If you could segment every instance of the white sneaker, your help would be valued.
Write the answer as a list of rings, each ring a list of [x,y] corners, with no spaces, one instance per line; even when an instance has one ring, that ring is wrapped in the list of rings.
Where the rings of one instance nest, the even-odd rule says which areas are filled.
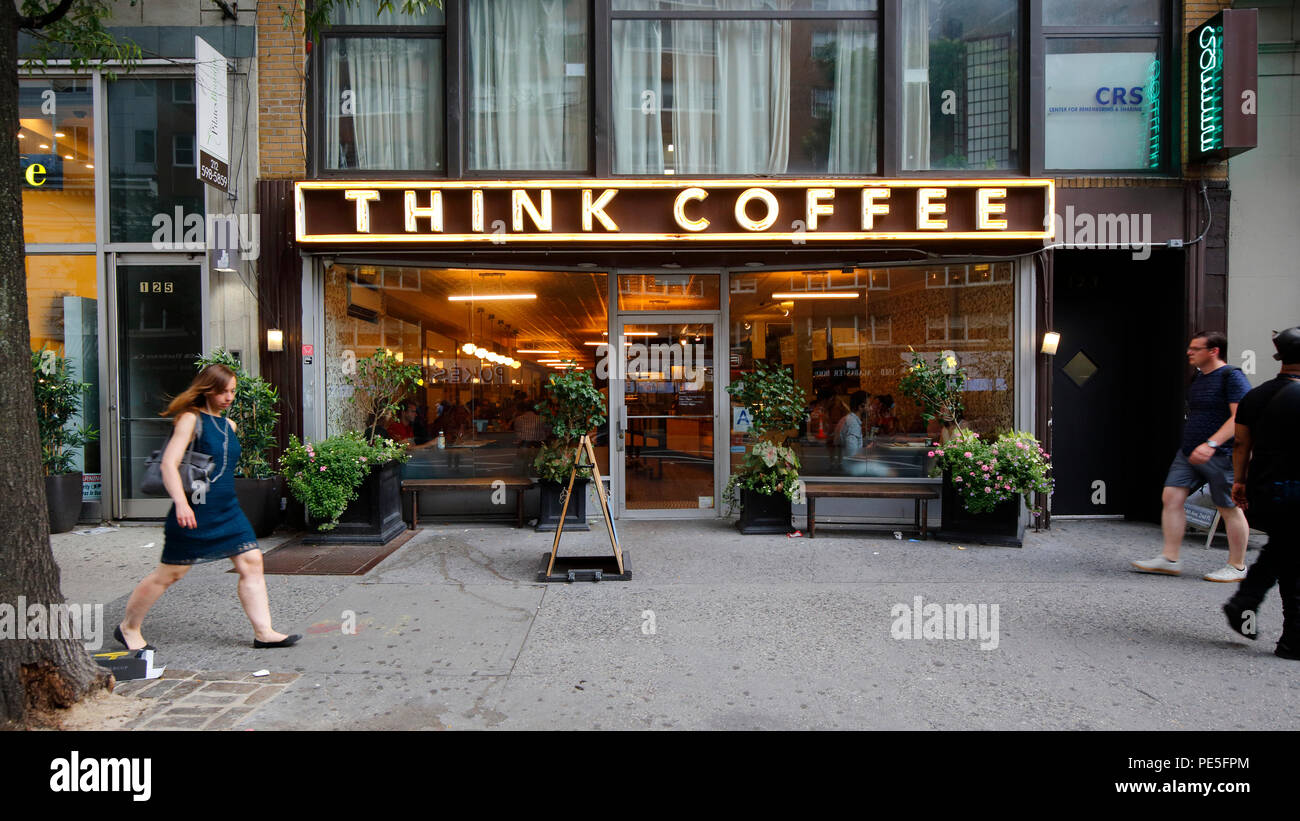
[[[1203,576],[1203,579],[1212,582],[1230,583],[1241,582],[1246,576],[1248,572],[1244,569],[1240,570],[1230,565],[1225,565],[1223,568]]]
[[[1162,555],[1160,555],[1152,559],[1143,561],[1135,561],[1131,562],[1132,566],[1138,570],[1143,572],[1154,573],[1177,576],[1181,573],[1179,562],[1169,560]]]

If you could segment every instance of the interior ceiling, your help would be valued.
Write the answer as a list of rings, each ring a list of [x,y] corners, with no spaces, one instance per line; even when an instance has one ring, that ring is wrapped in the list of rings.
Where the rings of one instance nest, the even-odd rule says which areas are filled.
[[[384,296],[384,312],[449,338],[458,345],[467,341],[512,354],[519,348],[559,350],[559,354],[530,354],[527,359],[554,357],[594,361],[598,348],[583,343],[604,341],[608,309],[607,273],[594,271],[548,271],[431,268],[384,265],[339,265],[360,283],[379,289]],[[899,292],[926,288],[926,278],[944,279],[949,272],[966,272],[968,266],[936,266],[932,268],[888,269],[847,268],[766,272],[733,271],[730,296],[733,318],[779,319],[789,315],[792,302],[772,299],[773,292],[856,291],[867,300],[805,300],[800,314],[819,316],[865,314],[871,285]],[[659,274],[620,274],[618,286],[623,310],[670,311],[709,310],[719,308],[715,276],[669,271]],[[448,296],[488,296],[500,294],[536,294],[536,299],[449,302]],[[628,330],[662,330],[661,324],[628,325]],[[988,264],[969,266],[972,273],[989,271]]]

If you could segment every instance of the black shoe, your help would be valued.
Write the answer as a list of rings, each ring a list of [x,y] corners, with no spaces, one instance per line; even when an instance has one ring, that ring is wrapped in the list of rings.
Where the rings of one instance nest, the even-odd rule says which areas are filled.
[[[120,629],[120,625],[114,629],[114,638],[125,647],[129,650],[137,651],[142,649],[149,650],[158,650],[155,646],[148,644],[141,648],[131,648],[127,643]]]
[[[1278,657],[1291,660],[1300,660],[1300,648],[1296,648],[1280,641],[1276,647],[1274,653]]]
[[[1257,629],[1253,632],[1245,632],[1244,627],[1244,616],[1245,610],[1227,602],[1222,608],[1227,617],[1229,626],[1237,633],[1253,641],[1258,639],[1258,633]]]
[[[298,634],[292,634],[282,640],[274,642],[265,642],[255,639],[252,646],[256,649],[282,648],[293,646],[303,637]]]

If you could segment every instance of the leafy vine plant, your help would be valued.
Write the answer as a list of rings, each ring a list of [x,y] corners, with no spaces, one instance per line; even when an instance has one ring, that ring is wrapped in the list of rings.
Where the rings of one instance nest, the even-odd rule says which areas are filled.
[[[374,446],[377,430],[385,418],[396,414],[401,408],[401,403],[415,388],[424,384],[419,365],[402,363],[393,352],[378,348],[373,355],[356,359],[356,371],[345,375],[345,380],[354,390],[350,400],[366,419],[366,442]]]
[[[73,367],[66,358],[47,348],[31,351],[34,394],[36,401],[41,448],[42,467],[46,476],[72,473],[78,450],[98,438],[98,431],[83,425],[74,426],[69,423],[81,410],[83,399],[93,386],[77,379]]]
[[[967,378],[965,369],[958,367],[955,356],[949,352],[938,353],[932,365],[909,346],[911,361],[899,383],[900,392],[912,400],[920,409],[923,417],[927,422],[936,419],[945,425],[960,428],[962,416],[965,409],[962,396]]]

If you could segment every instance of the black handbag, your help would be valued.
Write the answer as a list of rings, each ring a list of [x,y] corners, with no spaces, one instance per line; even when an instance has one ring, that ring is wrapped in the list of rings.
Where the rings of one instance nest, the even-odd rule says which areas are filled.
[[[214,466],[213,456],[192,450],[203,422],[199,413],[196,427],[188,448],[179,465],[179,472],[184,493],[188,497],[192,496],[196,489],[196,484],[206,489]],[[147,495],[165,497],[170,495],[164,484],[161,469],[163,450],[155,450],[146,462],[144,475],[141,481],[141,492]]]

